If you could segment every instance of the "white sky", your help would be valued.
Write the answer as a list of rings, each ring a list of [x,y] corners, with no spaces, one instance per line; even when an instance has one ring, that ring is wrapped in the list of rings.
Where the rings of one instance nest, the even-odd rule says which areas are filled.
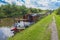
[[[57,5],[54,3],[59,2],[60,3],[60,0],[23,0],[22,2],[21,0],[17,1],[17,0],[2,0],[2,1],[5,1],[9,3],[12,4],[12,2],[15,2],[17,5],[22,5],[22,4],[26,5],[27,7],[32,7],[32,8],[42,8],[42,9],[48,9],[51,8],[51,7],[54,8],[55,5]],[[42,7],[40,6],[40,7],[35,7],[41,5],[45,7]],[[23,1],[26,3],[23,3]],[[3,3],[0,3],[0,5]],[[51,2],[53,2],[53,4]],[[36,4],[36,3],[38,3]],[[51,5],[53,5],[51,6]],[[35,2],[36,2],[36,3]],[[60,6],[60,5],[59,6]]]

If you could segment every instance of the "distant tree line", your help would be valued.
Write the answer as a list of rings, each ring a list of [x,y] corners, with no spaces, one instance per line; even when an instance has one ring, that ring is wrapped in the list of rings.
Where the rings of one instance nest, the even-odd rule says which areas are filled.
[[[59,15],[60,15],[60,6],[57,10],[56,8],[56,14]]]
[[[32,8],[28,8],[23,5],[22,6],[18,6],[14,4],[11,5],[9,4],[5,5],[1,5],[0,8],[0,18],[9,17],[20,17],[26,14],[31,13],[38,13],[42,11],[41,9]]]

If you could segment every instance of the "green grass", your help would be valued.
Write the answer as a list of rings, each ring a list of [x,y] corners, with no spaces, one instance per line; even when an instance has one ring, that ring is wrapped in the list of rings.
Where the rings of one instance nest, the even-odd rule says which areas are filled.
[[[60,16],[59,15],[55,15],[56,21],[57,28],[58,32],[59,40],[60,40]]]
[[[35,24],[25,30],[21,32],[16,34],[14,37],[8,38],[8,40],[50,40],[51,32],[50,30],[47,31],[49,25],[52,20],[52,15],[50,15],[48,16],[43,19],[39,21]]]
[[[58,34],[59,40],[60,40],[60,15],[55,14],[58,12],[56,11],[55,10],[53,15],[55,16],[56,24],[58,32]]]

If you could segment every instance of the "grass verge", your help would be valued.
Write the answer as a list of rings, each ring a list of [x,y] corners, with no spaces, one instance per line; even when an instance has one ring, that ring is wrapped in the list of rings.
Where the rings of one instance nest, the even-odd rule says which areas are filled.
[[[59,15],[55,15],[56,23],[57,28],[58,32],[59,40],[60,40],[60,16]]]
[[[8,38],[8,40],[50,40],[51,31],[49,30],[47,31],[49,25],[52,20],[52,15],[50,15],[48,16],[43,19],[39,21],[35,24],[25,30],[21,32],[16,34],[14,37]]]

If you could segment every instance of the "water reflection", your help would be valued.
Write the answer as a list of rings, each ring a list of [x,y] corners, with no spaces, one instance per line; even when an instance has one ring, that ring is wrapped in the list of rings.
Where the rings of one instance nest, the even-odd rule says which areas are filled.
[[[14,34],[12,30],[11,32],[11,29],[7,27],[3,27],[1,28],[0,29],[0,40],[7,40],[7,38],[13,36]]]
[[[7,27],[1,27],[0,30],[0,40],[7,40],[7,38],[13,36],[14,34],[12,30],[11,32],[11,28]],[[17,23],[17,27],[21,26],[19,27],[25,27],[31,25],[31,23],[29,22],[25,22],[21,21],[20,23]]]

